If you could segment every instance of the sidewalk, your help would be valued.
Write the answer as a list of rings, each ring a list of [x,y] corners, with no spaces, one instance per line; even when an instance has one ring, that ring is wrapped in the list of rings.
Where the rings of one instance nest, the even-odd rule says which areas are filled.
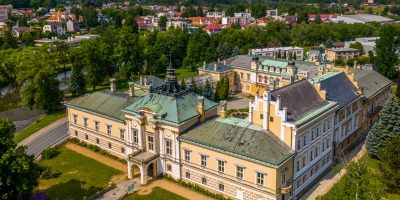
[[[327,193],[333,186],[336,183],[340,180],[345,173],[345,169],[341,169],[340,172],[336,172],[333,168],[330,171],[321,178],[319,182],[318,182],[305,193],[300,199],[303,200],[312,200]],[[354,161],[358,161],[362,156],[366,154],[365,144],[365,140],[364,140],[352,150],[352,151],[345,155],[344,160],[346,162]],[[342,161],[339,163],[341,164],[344,162]]]
[[[28,137],[22,141],[18,143],[18,146],[25,146],[37,138],[46,133],[52,131],[50,130],[54,129],[59,126],[63,124],[63,123],[67,123],[67,117],[64,117],[52,123],[41,129],[35,133]]]
[[[100,200],[113,200],[121,198],[126,192],[127,186],[134,184],[135,188],[134,189],[138,195],[147,195],[151,193],[154,187],[160,187],[171,192],[191,200],[212,200],[212,198],[206,196],[177,184],[163,179],[159,179],[149,183],[148,185],[142,186],[140,184],[140,178],[136,178],[132,180],[127,180],[122,182],[117,185],[115,189],[109,191],[102,196],[97,199]]]
[[[211,200],[213,199],[209,197],[189,189],[177,184],[163,179],[159,179],[152,182],[148,185],[142,187],[138,192],[139,195],[145,195],[151,193],[152,189],[152,188],[157,187],[157,186],[167,190],[183,197],[192,200]]]

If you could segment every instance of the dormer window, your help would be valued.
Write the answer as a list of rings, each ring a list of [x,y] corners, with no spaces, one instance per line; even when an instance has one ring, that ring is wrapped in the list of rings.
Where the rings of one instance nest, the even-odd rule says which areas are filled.
[[[280,69],[278,67],[275,72],[278,73],[280,73]]]

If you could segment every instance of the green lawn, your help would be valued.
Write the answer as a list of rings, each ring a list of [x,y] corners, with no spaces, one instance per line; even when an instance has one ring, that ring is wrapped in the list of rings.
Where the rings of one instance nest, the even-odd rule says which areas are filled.
[[[83,155],[70,150],[65,147],[60,147],[60,153],[56,158],[49,160],[42,160],[38,165],[45,167],[49,167],[50,169],[60,171],[61,175],[56,178],[47,180],[41,179],[39,181],[39,185],[37,190],[46,190],[51,199],[72,199],[83,199],[84,196],[88,197],[107,187],[112,176],[121,174],[121,172],[113,168],[111,168]]]
[[[193,71],[192,71],[189,69],[181,68],[180,68],[176,69],[177,80],[178,79],[183,79],[196,76],[197,74],[197,70]]]
[[[335,199],[335,194],[341,193],[343,192],[339,192],[344,188],[344,178],[343,178],[333,186],[329,192],[324,195],[323,195],[321,199]],[[380,161],[376,159],[370,158],[369,155],[365,155],[360,159],[362,160],[366,160],[367,162],[368,167],[371,172],[375,174],[375,173],[379,173],[379,167],[378,169],[379,163]],[[396,200],[400,199],[400,195],[394,194],[386,193],[386,198],[389,200]],[[341,165],[337,167],[337,171],[339,172],[342,167],[343,169],[343,165]]]
[[[154,187],[151,193],[147,195],[144,195],[142,196],[135,193],[130,195],[123,199],[126,200],[185,200],[187,199],[183,197],[159,187]]]
[[[22,131],[22,132],[15,136],[14,140],[17,144],[18,143],[25,139],[36,132],[50,124],[66,116],[66,114],[65,110],[60,110],[62,111],[58,111],[50,113],[46,115],[42,118],[38,120],[39,121],[31,125]]]

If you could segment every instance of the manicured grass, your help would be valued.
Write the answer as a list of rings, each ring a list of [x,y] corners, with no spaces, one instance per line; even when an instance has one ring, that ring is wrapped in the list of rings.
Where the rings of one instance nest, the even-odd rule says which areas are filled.
[[[137,193],[133,194],[130,195],[123,199],[126,200],[185,200],[187,199],[183,197],[171,192],[159,187],[154,187],[151,193],[147,195],[138,195]]]
[[[65,110],[60,110],[62,111],[58,111],[47,114],[42,118],[38,120],[39,121],[31,125],[22,131],[22,132],[15,136],[14,140],[17,144],[18,143],[25,139],[36,132],[50,124],[66,116],[66,114]]]
[[[47,180],[41,179],[39,181],[39,185],[37,190],[45,190],[50,197],[50,199],[82,199],[85,197],[89,197],[97,192],[106,188],[112,176],[121,174],[121,172],[113,168],[107,166],[81,154],[75,152],[65,147],[61,147],[60,152],[56,157],[50,160],[43,160],[38,164],[43,167],[48,167],[52,170],[56,170],[62,173],[59,177]]]
[[[196,76],[197,74],[197,70],[193,71],[192,71],[189,69],[182,68],[178,68],[177,70],[176,68],[176,74],[178,79],[183,79]]]

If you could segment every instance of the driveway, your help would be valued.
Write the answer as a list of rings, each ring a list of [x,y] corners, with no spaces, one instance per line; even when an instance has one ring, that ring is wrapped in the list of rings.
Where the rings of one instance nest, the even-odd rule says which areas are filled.
[[[64,139],[68,136],[67,132],[68,128],[67,123],[67,118],[65,117],[45,127],[34,134],[30,136],[18,144],[18,147],[22,145],[27,146],[27,153],[28,155],[32,155],[36,158],[40,155],[43,150],[51,146]]]

